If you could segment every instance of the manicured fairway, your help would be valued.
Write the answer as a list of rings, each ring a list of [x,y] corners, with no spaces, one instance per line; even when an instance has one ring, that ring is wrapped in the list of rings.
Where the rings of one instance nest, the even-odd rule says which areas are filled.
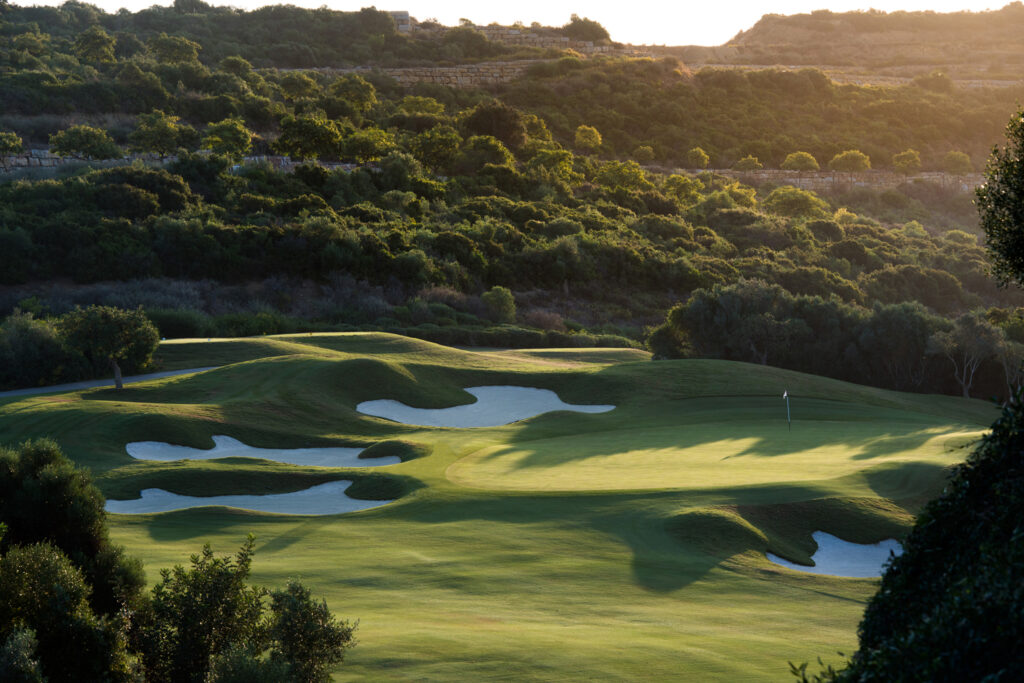
[[[209,508],[154,515],[110,516],[114,537],[143,559],[153,581],[157,568],[183,562],[207,541],[223,555],[235,550],[250,531],[258,537],[253,577],[270,586],[298,576],[343,617],[360,620],[359,643],[336,673],[336,680],[787,680],[789,660],[838,659],[835,650],[852,651],[858,621],[876,582],[814,575],[781,568],[765,559],[766,550],[794,562],[808,563],[817,529],[860,544],[903,534],[919,506],[941,488],[945,472],[998,414],[984,402],[893,393],[764,367],[712,361],[651,362],[640,352],[603,349],[469,352],[381,334],[341,334],[173,343],[160,348],[166,368],[224,365],[213,371],[113,390],[97,390],[0,401],[0,441],[52,435],[76,461],[91,467],[108,497],[131,498],[147,487],[191,495],[230,495],[292,492],[332,480],[354,480],[349,496],[398,501],[373,510],[325,517],[284,516]],[[567,403],[616,405],[603,414],[550,413],[502,427],[467,429],[414,427],[358,414],[357,403],[386,398],[424,409],[471,403],[464,386],[510,385],[550,389]],[[135,461],[124,450],[129,441],[158,441],[208,449],[220,434],[263,448],[360,447],[404,459],[386,468],[313,468],[243,458],[170,462]],[[793,429],[786,428],[782,390],[793,396]]]

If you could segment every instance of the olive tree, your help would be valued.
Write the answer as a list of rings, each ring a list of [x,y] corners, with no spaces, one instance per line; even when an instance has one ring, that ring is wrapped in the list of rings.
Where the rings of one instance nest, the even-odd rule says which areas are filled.
[[[121,156],[122,152],[105,130],[87,125],[76,125],[60,131],[50,137],[49,141],[51,150],[57,154],[82,159],[95,159],[99,160],[116,158]]]
[[[116,388],[122,390],[122,364],[128,371],[136,371],[148,365],[159,342],[158,331],[145,315],[141,308],[130,311],[105,306],[93,305],[86,308],[77,308],[61,318],[59,325],[60,331],[69,345],[83,354],[97,373],[108,367],[113,370]]]
[[[180,123],[180,117],[168,114],[161,110],[154,110],[147,114],[142,114],[137,117],[136,128],[129,136],[129,148],[135,151],[156,153],[162,159],[171,154],[181,146],[185,146],[189,140],[194,139],[196,134],[194,129],[190,125]]]
[[[919,151],[912,149],[908,149],[892,156],[892,164],[895,171],[904,175],[909,175],[921,171],[921,161]]]
[[[818,162],[813,155],[807,152],[799,151],[788,154],[781,165],[781,170],[786,170],[802,172],[818,171],[820,167]]]
[[[253,134],[245,125],[244,121],[239,117],[225,119],[219,122],[209,124],[202,141],[202,147],[211,151],[216,154],[220,154],[236,160],[240,159],[251,151]]]
[[[831,170],[850,173],[859,172],[870,170],[871,166],[869,157],[858,150],[846,150],[835,155],[829,162],[829,167]]]

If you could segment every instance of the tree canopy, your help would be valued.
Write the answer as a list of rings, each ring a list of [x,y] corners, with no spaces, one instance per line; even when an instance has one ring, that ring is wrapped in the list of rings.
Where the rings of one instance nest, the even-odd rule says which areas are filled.
[[[977,201],[982,227],[986,235],[989,254],[992,258],[994,274],[1002,284],[1014,283],[1024,286],[1024,110],[1020,110],[1011,118],[1006,130],[1006,142],[1003,147],[994,149],[985,171],[986,183],[977,190]]]
[[[53,441],[43,440],[0,451],[0,676],[4,680],[33,681],[220,681],[289,680],[323,683],[353,644],[356,625],[336,619],[323,601],[315,600],[308,589],[293,580],[284,589],[270,590],[248,584],[254,541],[251,535],[235,557],[217,557],[208,545],[191,558],[190,566],[161,570],[161,579],[149,594],[143,593],[141,562],[125,558],[120,548],[109,544],[103,509],[105,502],[87,471],[74,467]]]
[[[113,370],[117,390],[122,388],[122,368],[130,372],[140,370],[148,365],[159,341],[159,334],[142,310],[128,311],[105,306],[92,305],[85,308],[77,308],[62,319],[60,324],[65,337],[70,345],[81,352],[97,371],[109,366]]]

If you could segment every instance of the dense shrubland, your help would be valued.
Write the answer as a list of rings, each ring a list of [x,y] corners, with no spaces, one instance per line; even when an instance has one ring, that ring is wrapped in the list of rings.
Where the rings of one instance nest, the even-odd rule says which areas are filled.
[[[887,89],[836,86],[818,72],[687,72],[671,61],[561,58],[535,67],[527,77],[494,93],[423,86],[406,91],[382,76],[260,69],[229,41],[232,33],[188,33],[210,14],[229,22],[305,21],[321,12],[276,7],[249,13],[195,6],[105,15],[87,6],[69,2],[59,8],[4,8],[0,39],[0,93],[6,104],[4,145],[47,144],[83,158],[112,156],[111,145],[152,155],[153,161],[100,169],[88,161],[51,171],[25,171],[0,186],[0,305],[33,313],[39,326],[80,302],[144,308],[164,336],[259,334],[315,329],[387,329],[448,343],[520,346],[634,343],[681,303],[651,340],[658,355],[708,354],[779,364],[889,386],[960,392],[965,378],[951,359],[945,372],[937,336],[970,311],[982,309],[1008,342],[1024,342],[1019,331],[1021,296],[992,283],[969,196],[950,187],[913,182],[885,192],[852,187],[843,176],[871,160],[874,165],[958,162],[957,174],[967,169],[962,148],[978,161],[1010,111],[1011,90],[961,92],[914,87]],[[768,283],[773,301],[818,302],[843,324],[772,333],[846,352],[857,330],[881,310],[918,310],[927,322],[929,381],[912,386],[888,372],[857,373],[864,347],[840,360],[744,351],[749,345],[701,340],[690,317],[677,313],[702,297],[753,291],[752,281]],[[701,167],[750,157],[750,163],[786,164],[800,172],[829,164],[838,171],[834,190],[818,194],[788,186],[751,187],[715,173],[655,172],[629,157]],[[401,36],[374,42],[381,12],[331,16],[378,48]],[[971,392],[1004,393],[995,351],[982,362]],[[264,163],[237,163],[248,152],[286,154],[305,163],[283,171]],[[490,304],[505,289],[513,293],[511,311]],[[174,299],[172,289],[206,292]],[[91,124],[68,125],[70,111]]]

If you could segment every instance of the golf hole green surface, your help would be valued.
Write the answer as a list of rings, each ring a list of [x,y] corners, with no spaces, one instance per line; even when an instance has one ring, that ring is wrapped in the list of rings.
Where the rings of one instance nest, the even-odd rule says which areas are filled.
[[[234,553],[250,532],[257,538],[252,580],[275,589],[297,578],[341,618],[359,621],[358,644],[333,673],[333,681],[590,681],[601,680],[781,681],[790,678],[788,661],[839,663],[835,651],[852,652],[866,601],[877,589],[877,579],[817,575],[774,565],[765,554],[809,566],[819,530],[857,545],[903,538],[921,505],[941,491],[950,466],[961,461],[999,412],[987,402],[891,392],[768,367],[709,360],[652,361],[638,350],[570,349],[467,351],[380,333],[291,335],[161,344],[158,358],[166,369],[222,366],[215,370],[127,386],[0,399],[0,442],[52,436],[76,463],[89,469],[108,500],[130,500],[153,488],[195,498],[284,495],[342,479],[354,481],[346,493],[376,507],[351,514],[300,516],[218,507],[108,517],[112,539],[142,560],[151,584],[162,568],[184,563],[207,542],[219,556]],[[389,400],[427,411],[473,404],[464,387],[534,387],[552,392],[567,404],[616,406],[604,413],[551,412],[510,424],[466,429],[410,425],[366,416],[356,408],[365,401]],[[132,459],[125,443],[155,441],[208,451],[223,434],[261,449],[360,447],[370,454],[401,459],[388,467],[338,470],[246,457],[164,461]],[[791,398],[793,431],[786,429],[784,389]]]

